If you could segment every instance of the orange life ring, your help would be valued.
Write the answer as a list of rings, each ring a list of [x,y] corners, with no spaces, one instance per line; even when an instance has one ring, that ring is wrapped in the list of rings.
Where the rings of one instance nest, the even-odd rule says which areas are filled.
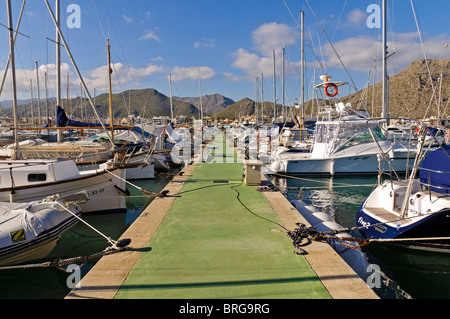
[[[338,93],[338,88],[336,84],[332,83],[327,83],[325,86],[324,91],[326,96],[327,95],[329,97],[333,97],[337,95]],[[328,91],[329,88],[333,88],[334,90],[331,92]]]

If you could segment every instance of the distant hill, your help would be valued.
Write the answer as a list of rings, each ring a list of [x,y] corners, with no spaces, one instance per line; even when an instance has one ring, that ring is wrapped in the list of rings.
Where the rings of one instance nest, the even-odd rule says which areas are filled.
[[[415,61],[396,75],[391,75],[389,83],[389,109],[391,117],[406,117],[422,119],[428,110],[427,117],[437,116],[437,100],[441,95],[441,114],[447,105],[445,116],[449,117],[450,107],[448,107],[450,95],[450,59],[429,59],[428,63],[435,92],[434,96],[425,60],[421,59]],[[170,116],[170,98],[154,89],[141,89],[137,90],[129,90],[119,93],[113,94],[113,102],[114,118],[126,117],[131,114],[138,115],[142,117],[163,116]],[[202,95],[202,104],[204,113],[219,119],[231,119],[245,115],[253,115],[255,111],[255,102],[248,97],[236,102],[220,94]],[[368,111],[379,117],[381,113],[382,81],[359,91],[363,99],[367,104]],[[200,97],[173,97],[174,115],[181,115],[198,117],[200,105]],[[94,98],[98,113],[104,118],[109,118],[109,94],[102,94]],[[19,117],[30,117],[30,100],[19,101],[18,113]],[[363,108],[356,93],[343,98],[344,102],[350,100],[355,107],[361,109]],[[80,115],[80,97],[69,100],[69,111],[75,110]],[[2,111],[12,118],[11,101],[1,101]],[[264,101],[264,112],[266,116],[273,116],[273,103]],[[310,100],[305,104],[306,115],[310,117],[312,104]],[[41,100],[41,115],[44,115],[45,101]],[[277,104],[277,114],[281,113],[281,106]],[[65,99],[62,100],[62,107],[67,108]],[[54,97],[48,103],[54,107]],[[372,102],[373,92],[375,92],[373,106]],[[83,105],[88,105],[88,101],[83,101]],[[37,112],[37,107],[35,102],[35,117]],[[442,86],[440,81],[442,73]],[[87,109],[92,113],[89,106]]]
[[[234,101],[222,95],[218,94],[214,94],[212,95],[208,95],[202,96],[201,101],[201,106],[200,103],[200,97],[174,97],[174,99],[180,100],[194,105],[197,109],[201,109],[202,105],[203,112],[208,115],[212,115],[218,112],[235,103]]]
[[[441,72],[442,73],[441,116],[450,96],[450,59],[428,59],[428,65],[435,90],[434,97],[429,74],[428,75],[427,66],[424,59],[420,59],[413,62],[406,68],[395,75],[390,76],[389,83],[389,112],[391,117],[405,117],[418,119],[422,119],[426,113],[427,107],[429,109],[426,117],[437,116],[437,106],[439,97],[440,83]],[[380,81],[373,86],[369,86],[368,90],[359,90],[363,98],[366,101],[366,91],[368,91],[367,104],[368,111],[371,113],[373,108],[375,117],[381,116],[382,102],[382,82]],[[355,103],[357,102],[356,93],[350,96],[351,100]],[[372,106],[373,89],[375,89],[375,102]],[[448,118],[450,114],[450,108],[447,106],[446,117]]]
[[[255,114],[255,101],[248,98],[245,98],[235,103],[230,105],[224,109],[214,114],[214,117],[218,119],[234,119],[243,116],[250,116]],[[269,117],[273,117],[273,102],[264,101],[264,105],[259,104],[259,111],[264,106],[264,115]],[[277,114],[280,115],[282,109],[281,105],[277,104]]]
[[[170,98],[154,89],[139,89],[137,90],[128,90],[118,93],[112,94],[112,103],[115,118],[119,118],[126,117],[131,114],[138,115],[142,117],[163,116],[170,116]],[[183,115],[189,117],[193,116],[198,117],[199,111],[195,104],[199,103],[199,98],[173,98],[173,106],[174,116]],[[212,114],[218,110],[220,110],[233,103],[232,100],[219,94],[214,94],[202,97],[203,111],[207,114]],[[109,94],[102,94],[93,98],[95,103],[97,112],[104,118],[109,118]],[[75,114],[80,114],[80,110],[83,109],[80,105],[86,105],[90,113],[93,113],[86,98],[81,103],[80,98],[70,99],[67,108],[67,100],[62,98],[62,107],[71,113],[75,110]],[[18,113],[19,117],[29,117],[31,113],[30,100],[18,101]],[[11,101],[1,101],[3,112],[12,117]],[[44,115],[45,101],[41,99],[41,115]],[[49,99],[49,105],[54,108],[54,98]],[[34,114],[37,115],[37,99],[35,99]]]

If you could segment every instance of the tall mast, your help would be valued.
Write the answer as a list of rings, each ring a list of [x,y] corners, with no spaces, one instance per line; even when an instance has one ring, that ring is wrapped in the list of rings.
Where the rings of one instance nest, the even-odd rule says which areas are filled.
[[[200,114],[201,124],[202,122],[201,126],[203,129],[203,114],[202,97],[202,93],[201,78],[200,67],[199,70],[199,82],[200,98]]]
[[[169,83],[170,99],[170,103],[171,119],[171,123],[173,123],[173,108],[172,91],[171,74],[169,74]]]
[[[274,93],[274,109],[273,114],[274,118],[273,119],[273,123],[276,123],[277,114],[276,109],[276,62],[275,55],[275,51],[273,48],[273,79],[274,85],[273,83]]]
[[[40,126],[41,121],[41,117],[40,108],[41,110],[40,103],[40,94],[39,77],[39,70],[38,63],[37,61],[35,62],[36,66],[36,70],[37,86],[37,90],[38,108],[39,124]],[[47,119],[48,117],[48,109],[47,111]]]
[[[12,93],[13,103],[12,103],[14,119],[14,126],[15,148],[15,155],[14,155],[16,159],[20,158],[19,151],[18,125],[17,106],[17,102],[16,79],[15,66],[14,43],[14,39],[12,23],[11,0],[6,0],[7,14],[8,19],[9,39],[10,52],[11,62],[11,71]]]
[[[56,31],[56,85],[56,105],[61,107],[61,94],[62,96],[61,89],[61,56],[60,39],[60,35],[58,31],[60,27],[60,0],[55,0],[55,9]],[[57,129],[57,139],[60,143],[62,139],[62,131]]]
[[[264,93],[263,89],[264,85],[264,77],[262,72],[261,74],[261,124],[264,124]]]
[[[282,48],[282,122],[286,121],[285,120],[285,81],[285,48]]]
[[[112,88],[111,75],[112,71],[111,66],[110,47],[109,37],[107,40],[108,65],[108,69],[109,89],[109,104],[110,120],[110,124],[111,140],[114,141],[114,121],[112,103]]]
[[[382,3],[382,46],[383,53],[382,64],[383,79],[382,86],[382,111],[381,118],[389,118],[389,112],[388,89],[388,85],[387,64],[387,42],[386,17],[387,15],[386,0],[383,0]],[[388,120],[387,125],[389,124],[389,119]]]
[[[301,101],[302,119],[302,123],[304,122],[305,106],[304,84],[304,56],[304,11],[301,11],[301,62]]]

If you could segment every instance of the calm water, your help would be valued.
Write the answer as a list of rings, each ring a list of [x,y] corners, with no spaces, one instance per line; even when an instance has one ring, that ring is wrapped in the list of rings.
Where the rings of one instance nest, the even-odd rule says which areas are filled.
[[[377,292],[384,298],[398,298],[402,289],[413,298],[419,299],[424,298],[450,298],[450,254],[423,252],[389,245],[372,243],[363,248],[369,259],[370,263],[379,265],[382,270],[393,282],[393,289]],[[364,185],[375,185],[377,176],[373,177],[350,177],[320,178],[274,178],[273,182],[282,189],[289,198],[299,198],[305,202],[311,204],[334,217],[335,221],[345,227],[356,227],[356,215],[358,209],[373,189],[373,186]],[[354,232],[353,237],[361,237],[358,232]]]
[[[17,299],[24,298],[31,299],[35,298],[44,299],[63,299],[70,291],[66,283],[70,274],[57,269],[47,268],[38,268],[34,269],[6,270],[0,270],[0,299],[12,298]],[[51,261],[60,258],[64,259],[81,256],[87,256],[102,251],[109,246],[108,242],[102,237],[84,224],[80,222],[72,228],[64,233],[55,248],[46,259],[38,262]],[[105,235],[115,240],[118,239],[151,201],[133,186],[129,185],[127,187],[131,194],[127,199],[127,213],[117,213],[93,215],[89,215],[82,217],[85,221]],[[156,178],[152,180],[130,181],[135,185],[151,192],[160,192],[170,180],[170,175],[156,173]],[[81,272],[83,277],[94,265],[94,261],[83,266]],[[172,170],[172,174],[177,172]]]
[[[450,254],[429,253],[409,250],[392,246],[371,244],[362,250],[369,256],[369,262],[379,265],[383,271],[393,282],[395,287],[400,286],[399,291],[404,291],[414,298],[450,298]],[[272,182],[285,191],[285,195],[291,198],[300,198],[308,204],[312,204],[331,215],[340,224],[345,227],[352,227],[356,225],[356,213],[362,203],[372,190],[377,177],[325,178],[314,178],[308,177],[299,179],[283,178],[274,178]],[[37,269],[9,270],[0,271],[0,299],[17,298],[62,299],[71,291],[66,284],[69,274],[57,269],[45,268]],[[66,258],[89,255],[101,251],[109,246],[105,239],[101,237],[82,223],[78,223],[75,227],[64,233],[56,248],[45,261],[53,260],[59,258]],[[127,199],[127,214],[105,214],[84,216],[86,221],[104,234],[114,239],[118,239],[132,222],[150,202],[140,191],[131,186],[127,186],[132,195]],[[166,175],[157,176],[155,180],[137,181],[131,181],[137,186],[153,192],[160,192],[171,179]],[[397,298],[395,288],[387,292],[383,291],[378,293],[385,298]],[[96,262],[92,262],[83,266],[82,275],[86,274]],[[356,231],[353,236],[360,237]]]

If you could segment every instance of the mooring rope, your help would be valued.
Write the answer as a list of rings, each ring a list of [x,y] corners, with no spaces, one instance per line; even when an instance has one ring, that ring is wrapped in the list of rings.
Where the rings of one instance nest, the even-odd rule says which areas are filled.
[[[311,241],[332,240],[336,240],[344,247],[350,249],[358,249],[373,242],[400,242],[425,241],[450,240],[450,237],[432,237],[410,238],[382,238],[364,239],[352,237],[342,237],[331,235],[350,230],[348,229],[335,230],[327,232],[319,232],[313,227],[308,227],[304,224],[297,222],[296,227],[293,231],[288,231],[287,234],[293,241],[293,246],[298,250],[294,253],[301,254],[305,254],[306,252],[302,247],[311,243]],[[356,245],[351,245],[346,243],[353,242],[358,244]],[[303,243],[306,238],[307,242]]]
[[[24,269],[37,268],[45,268],[49,267],[64,270],[63,267],[69,265],[79,263],[84,264],[89,261],[100,257],[121,251],[129,245],[131,241],[130,239],[125,239],[116,241],[105,235],[85,221],[62,204],[58,201],[55,202],[66,211],[83,223],[91,229],[107,240],[111,245],[102,251],[88,256],[84,256],[76,257],[65,259],[59,259],[52,261],[34,264],[21,265],[1,266],[0,270]]]
[[[82,256],[64,259],[58,259],[51,261],[40,263],[19,265],[3,266],[0,267],[0,270],[30,269],[35,268],[56,268],[65,271],[64,267],[73,264],[80,264],[82,265],[92,260],[108,255],[116,253],[122,251],[130,244],[131,240],[127,239],[117,241],[115,245],[108,247],[102,251],[97,253],[92,254],[88,256]]]

